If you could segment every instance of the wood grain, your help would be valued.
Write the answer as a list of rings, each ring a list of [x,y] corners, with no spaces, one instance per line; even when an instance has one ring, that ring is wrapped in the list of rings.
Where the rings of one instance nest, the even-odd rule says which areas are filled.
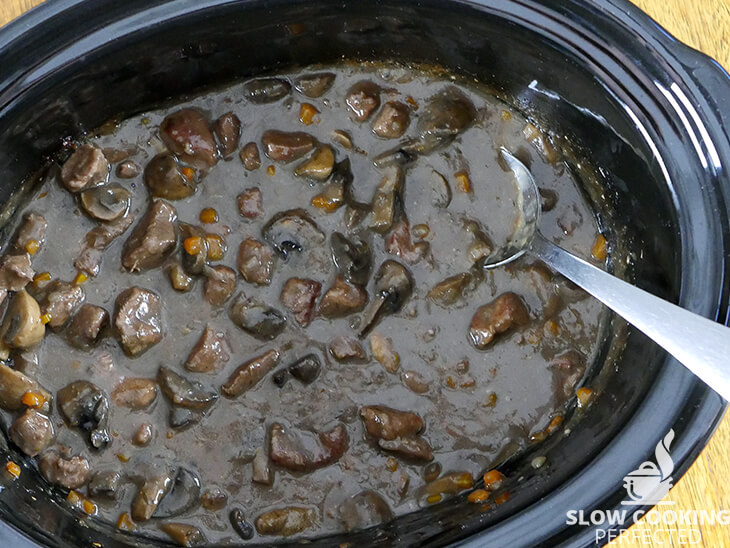
[[[712,56],[727,68],[730,68],[730,0],[634,0],[636,4],[648,13],[680,40]],[[730,455],[726,449],[730,444],[730,416],[726,416],[709,444],[689,471],[675,486],[668,498],[676,503],[670,508],[675,511],[730,509]],[[697,527],[701,536],[701,542],[678,538],[678,526],[654,525],[643,519],[613,543],[611,547],[626,546],[637,546],[662,548],[680,546],[704,546],[709,548],[730,546],[730,528],[722,525],[701,525]],[[41,3],[41,0],[0,0],[0,26],[5,24],[25,11]]]

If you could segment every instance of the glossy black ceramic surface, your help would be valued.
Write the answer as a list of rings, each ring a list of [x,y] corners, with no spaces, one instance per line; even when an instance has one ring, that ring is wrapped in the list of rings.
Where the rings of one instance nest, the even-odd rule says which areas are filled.
[[[0,163],[3,167],[0,199],[6,200],[27,174],[38,168],[64,137],[75,137],[113,117],[139,112],[180,97],[276,68],[349,58],[355,60],[389,59],[439,64],[492,85],[496,92],[534,118],[548,120],[555,134],[589,153],[601,170],[604,208],[612,225],[630,245],[634,259],[626,272],[638,285],[707,317],[727,322],[730,179],[730,78],[717,64],[673,40],[640,11],[623,0],[422,0],[345,0],[337,2],[318,0],[52,0],[0,31]],[[539,473],[529,472],[530,453],[507,463],[511,478],[522,477],[508,502],[487,513],[458,497],[374,529],[343,537],[312,540],[314,545],[403,545],[436,546],[460,543],[477,546],[591,545],[596,539],[595,527],[566,526],[566,510],[614,509],[626,496],[621,479],[653,454],[657,441],[672,427],[676,436],[671,448],[675,482],[699,454],[721,417],[725,402],[639,333],[630,331],[622,358],[586,417],[570,426],[570,435],[552,438],[540,449],[550,464]],[[132,542],[145,547],[165,544],[127,536],[87,518],[82,528],[77,514],[47,496],[51,489],[29,472],[0,493],[0,516],[13,545],[86,546],[95,541],[108,548]],[[25,463],[16,450],[2,451]]]

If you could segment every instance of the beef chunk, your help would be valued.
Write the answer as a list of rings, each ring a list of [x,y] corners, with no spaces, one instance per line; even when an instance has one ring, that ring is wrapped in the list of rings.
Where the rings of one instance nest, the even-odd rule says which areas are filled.
[[[59,485],[68,489],[77,489],[83,487],[88,481],[91,473],[91,469],[87,459],[80,456],[74,456],[70,458],[62,458],[57,451],[51,450],[42,454],[40,458],[39,465],[42,474],[46,480],[53,484]]]
[[[398,102],[387,102],[383,107],[374,120],[372,130],[378,137],[389,139],[393,139],[401,137],[407,130],[410,122],[410,110],[405,104]]]
[[[386,252],[399,257],[408,264],[414,264],[418,262],[426,256],[430,247],[427,242],[419,242],[415,244],[412,242],[409,225],[407,221],[400,221],[394,226],[390,235],[386,241],[385,246]]]
[[[289,94],[291,89],[291,84],[285,79],[273,77],[255,78],[245,83],[243,87],[244,96],[252,103],[256,105],[273,103],[283,98]]]
[[[81,286],[66,282],[56,281],[47,285],[39,297],[39,303],[42,315],[48,314],[51,318],[47,325],[51,328],[56,329],[64,326],[74,312],[83,302],[85,298],[85,292]]]
[[[325,72],[301,75],[296,81],[294,86],[297,91],[303,95],[310,98],[318,98],[325,94],[330,89],[334,82],[336,77],[335,73]]]
[[[420,432],[424,426],[423,420],[416,414],[411,412],[398,410],[384,406],[365,406],[360,410],[360,414],[367,432],[373,437],[388,441],[394,440],[397,438],[414,436]]]
[[[409,460],[424,462],[430,462],[433,458],[433,451],[429,443],[421,437],[411,436],[401,437],[393,440],[378,440],[378,446],[382,449],[396,454]]]
[[[491,302],[478,308],[472,319],[469,332],[470,338],[475,347],[482,349],[486,348],[494,339],[496,335],[504,333],[512,328],[526,325],[529,320],[529,313],[527,307],[521,298],[514,293],[508,292],[501,295]]]
[[[331,319],[343,317],[362,310],[367,303],[368,299],[367,292],[362,288],[348,282],[340,276],[338,276],[331,287],[326,291],[319,304],[318,311],[321,316]]]
[[[53,424],[47,416],[33,409],[27,409],[25,413],[17,418],[12,424],[9,431],[10,438],[23,452],[29,456],[34,457],[49,446],[55,439]]]
[[[0,290],[11,291],[21,291],[32,281],[35,273],[31,266],[30,255],[26,253],[16,255],[4,255],[0,261]]]
[[[312,280],[297,278],[291,278],[285,284],[281,293],[281,301],[285,307],[292,312],[297,323],[303,327],[307,326],[311,323],[316,300],[320,293],[321,289],[321,283]]]
[[[392,340],[378,333],[373,333],[370,337],[370,342],[372,353],[375,358],[383,367],[387,371],[392,374],[396,373],[400,365],[400,357],[394,349]]]
[[[368,119],[379,107],[381,102],[380,97],[381,90],[378,85],[370,81],[365,80],[355,83],[348,91],[346,97],[346,103],[350,110],[352,118],[358,122],[362,122]]]
[[[163,200],[155,199],[147,212],[135,227],[124,245],[122,253],[122,264],[124,268],[131,272],[139,271],[159,267],[167,256],[173,252],[177,243],[177,229],[175,223],[177,216],[175,208]]]
[[[163,338],[162,321],[162,303],[160,297],[155,293],[149,290],[137,287],[132,287],[122,292],[116,299],[113,324],[117,332],[122,346],[126,353],[133,357],[138,356],[152,346],[160,342]]]
[[[341,506],[339,511],[340,519],[346,531],[365,529],[377,525],[391,521],[395,517],[388,504],[380,495],[373,491],[367,490],[361,492],[345,501]]]
[[[67,329],[66,334],[67,339],[72,346],[83,349],[93,346],[98,340],[105,327],[109,324],[109,315],[105,309],[91,304],[84,304],[72,318]]]
[[[296,379],[306,385],[311,384],[316,378],[318,376],[321,369],[321,362],[319,357],[315,354],[308,354],[298,360],[288,367],[288,372]]]
[[[316,517],[315,511],[309,508],[292,506],[268,511],[258,517],[255,522],[256,531],[261,535],[274,535],[286,537],[299,533],[311,527],[315,523]]]
[[[250,188],[239,194],[237,198],[238,209],[242,217],[249,219],[254,219],[261,216],[263,213],[262,196],[260,189],[256,187]]]
[[[257,144],[254,142],[248,142],[242,149],[240,153],[240,158],[246,170],[251,171],[258,169],[261,165],[260,155]]]
[[[192,350],[185,363],[185,367],[190,371],[197,372],[208,372],[221,370],[230,358],[224,337],[209,326],[207,326],[200,339]]]
[[[257,285],[270,285],[275,260],[274,251],[264,244],[252,238],[248,238],[241,243],[238,256],[238,268],[240,273],[247,282]]]
[[[214,137],[211,131],[209,122],[201,112],[195,109],[183,109],[167,116],[160,126],[160,136],[170,151],[177,155],[184,161],[200,169],[211,167],[218,162],[218,153]]]
[[[263,450],[258,449],[252,462],[252,481],[259,484],[269,486],[273,485],[274,481],[274,475],[273,471],[269,465],[268,458]]]
[[[214,306],[221,306],[231,295],[234,291],[236,286],[236,272],[232,269],[226,266],[217,266],[206,269],[206,278],[204,288],[204,297],[207,302]]]
[[[367,355],[360,342],[355,339],[350,337],[340,336],[331,341],[329,347],[330,352],[339,362],[362,361],[367,360]]]
[[[222,157],[226,158],[235,152],[239,146],[241,131],[241,121],[234,113],[228,112],[219,118],[215,123],[214,132],[219,144],[219,149]]]
[[[61,171],[61,179],[65,187],[70,191],[75,193],[95,185],[106,182],[109,174],[110,166],[102,150],[92,145],[82,145],[76,149],[69,159],[64,164]]]
[[[553,389],[557,399],[565,401],[574,395],[576,386],[583,377],[586,369],[586,361],[584,356],[579,352],[575,350],[568,350],[555,358],[551,363],[551,367],[553,375]]]
[[[120,236],[130,227],[134,220],[133,216],[129,214],[111,223],[102,223],[87,233],[81,250],[74,263],[77,270],[84,272],[88,275],[93,277],[99,274],[103,255],[102,251],[108,247],[116,238]]]
[[[325,467],[337,461],[348,448],[348,436],[344,425],[339,424],[329,431],[315,434],[306,432],[291,432],[279,423],[275,423],[270,427],[269,438],[269,456],[272,462],[289,470],[297,472],[308,472]]]
[[[276,350],[269,350],[269,351],[252,359],[238,367],[221,388],[222,393],[229,398],[237,397],[253,387],[265,377],[278,364],[279,358],[279,352]]]
[[[310,134],[302,132],[287,132],[275,130],[267,130],[262,137],[262,143],[266,156],[275,161],[287,163],[303,157],[314,149],[316,142],[315,138]]]
[[[198,528],[189,524],[173,522],[165,522],[159,528],[168,535],[174,542],[183,547],[188,548],[208,545],[207,539],[203,532]]]
[[[34,212],[30,212],[24,215],[23,220],[16,233],[13,240],[13,250],[22,253],[27,252],[27,245],[31,240],[37,242],[40,249],[45,241],[47,229],[47,221],[43,215]]]
[[[118,406],[134,410],[146,409],[153,403],[157,396],[157,384],[153,379],[141,378],[126,378],[116,386],[112,393],[112,399]]]
[[[128,160],[121,163],[117,166],[116,173],[117,177],[124,179],[132,179],[138,176],[142,172],[142,168],[137,164],[130,160]]]

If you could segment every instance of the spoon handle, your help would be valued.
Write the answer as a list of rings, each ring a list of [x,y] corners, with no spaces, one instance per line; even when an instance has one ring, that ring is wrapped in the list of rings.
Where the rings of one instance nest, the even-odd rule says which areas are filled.
[[[530,253],[538,258],[592,295],[640,330],[684,365],[727,401],[730,400],[730,328],[683,309],[621,280],[605,272],[548,241],[537,232],[529,249]]]

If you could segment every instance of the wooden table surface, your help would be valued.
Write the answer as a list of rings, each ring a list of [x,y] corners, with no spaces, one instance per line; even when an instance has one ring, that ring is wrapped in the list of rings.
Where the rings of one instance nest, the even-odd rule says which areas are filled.
[[[633,0],[680,40],[708,54],[730,69],[730,0]],[[667,497],[676,503],[671,507],[673,511],[704,510],[730,510],[730,454],[726,450],[730,443],[730,414],[723,421],[709,444],[685,476],[678,481]],[[613,546],[654,546],[664,548],[678,546],[703,546],[712,548],[730,546],[730,526],[714,525],[697,525],[701,540],[694,534],[682,539],[676,526],[662,524],[654,525],[642,520],[611,545]],[[42,0],[0,0],[0,26],[36,5],[40,4]]]

